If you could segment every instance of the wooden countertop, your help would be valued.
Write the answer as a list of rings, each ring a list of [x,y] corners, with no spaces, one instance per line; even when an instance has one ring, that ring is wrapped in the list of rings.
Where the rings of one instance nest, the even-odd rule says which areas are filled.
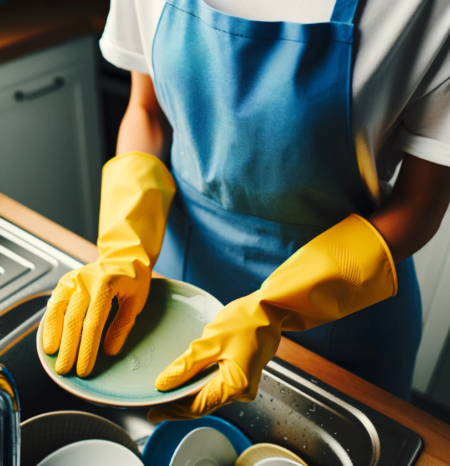
[[[426,413],[333,364],[289,340],[283,338],[277,353],[280,358],[341,391],[417,432],[422,438],[424,442],[424,448],[416,464],[420,466],[439,466],[450,465],[450,426]],[[97,248],[93,244],[7,197],[0,193],[0,216],[64,251],[73,257],[85,262],[90,262],[97,259]]]
[[[49,47],[84,34],[103,31],[109,7],[109,0],[85,0],[81,1],[57,0],[9,0],[4,4],[0,4],[0,63]]]

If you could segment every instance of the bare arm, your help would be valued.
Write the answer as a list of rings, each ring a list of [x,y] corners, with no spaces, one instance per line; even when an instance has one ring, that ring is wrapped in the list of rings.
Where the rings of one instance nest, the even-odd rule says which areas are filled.
[[[118,155],[132,151],[138,151],[151,154],[162,159],[166,156],[168,148],[170,144],[171,132],[170,126],[157,100],[152,80],[149,75],[142,74],[137,72],[132,72],[132,85],[130,98],[128,106],[120,127],[119,132],[116,153]]]
[[[393,190],[384,205],[369,217],[370,222],[375,226],[385,239],[392,253],[395,263],[399,263],[419,250],[432,238],[437,231],[448,207],[450,202],[450,168],[421,159],[406,153],[397,181]]]

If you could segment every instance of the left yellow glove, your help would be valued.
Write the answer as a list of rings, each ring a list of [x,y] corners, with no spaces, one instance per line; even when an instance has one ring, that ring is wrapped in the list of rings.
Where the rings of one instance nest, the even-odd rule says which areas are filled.
[[[165,370],[157,379],[155,385],[161,391],[171,390],[186,382],[211,363],[219,362],[219,374],[197,394],[173,404],[151,409],[148,414],[149,421],[158,422],[167,419],[192,419],[212,412],[222,406],[237,400],[250,401],[255,397],[263,368],[275,354],[279,344],[282,330],[305,330],[343,317],[397,294],[397,280],[395,267],[388,247],[379,233],[367,220],[353,214],[346,219],[317,237],[300,249],[283,264],[266,280],[258,291],[230,303],[221,310],[212,323],[205,327],[202,337],[191,344],[189,349]]]
[[[151,268],[157,260],[162,244],[170,205],[175,193],[175,184],[168,170],[158,158],[147,154],[133,152],[112,158],[103,168],[98,245],[100,256],[98,261],[68,273],[61,278],[49,301],[44,321],[43,346],[46,353],[52,354],[59,350],[55,369],[60,375],[69,372],[74,365],[78,350],[77,373],[81,378],[89,375],[95,364],[103,329],[109,314],[113,297],[118,296],[119,310],[105,337],[104,349],[107,354],[114,355],[120,351],[135,321],[136,316],[140,313],[147,299],[151,277]]]

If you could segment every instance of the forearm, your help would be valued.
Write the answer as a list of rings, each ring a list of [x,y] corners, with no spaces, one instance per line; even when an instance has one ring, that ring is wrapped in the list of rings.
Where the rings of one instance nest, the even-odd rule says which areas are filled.
[[[158,119],[151,116],[145,108],[136,105],[128,107],[120,126],[117,143],[116,156],[131,151],[137,151],[147,153],[155,156],[159,158],[163,158],[164,140],[164,134],[162,126]]]
[[[116,154],[118,155],[132,151],[137,151],[147,153],[155,156],[165,161],[171,142],[171,128],[157,100],[152,80],[149,75],[133,72],[131,73],[132,81],[130,100],[119,130]]]
[[[397,182],[391,194],[384,205],[368,218],[381,234],[389,246],[395,263],[399,263],[419,250],[432,238],[437,231],[450,202],[450,167],[441,166],[406,154]]]

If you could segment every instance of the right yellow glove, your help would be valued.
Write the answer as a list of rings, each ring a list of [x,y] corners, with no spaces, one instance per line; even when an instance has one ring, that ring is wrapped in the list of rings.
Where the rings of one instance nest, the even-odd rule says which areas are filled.
[[[250,401],[255,397],[263,368],[275,354],[281,338],[282,330],[305,330],[343,317],[394,295],[397,291],[397,280],[395,268],[389,249],[381,235],[367,220],[353,214],[311,241],[300,249],[276,270],[263,284],[260,290],[230,303],[219,312],[212,322],[205,327],[202,337],[191,344],[189,349],[160,374],[155,383],[156,388],[162,391],[172,390],[185,383],[208,365],[219,362],[219,373],[198,394],[175,403],[154,408],[149,411],[148,419],[154,422],[179,419],[193,419],[210,413],[222,406],[237,400]]]
[[[53,354],[60,349],[55,368],[60,375],[69,372],[74,364],[78,350],[77,373],[81,378],[89,375],[95,364],[103,329],[109,314],[113,297],[118,296],[119,310],[106,335],[104,349],[107,354],[114,355],[119,352],[144,305],[148,295],[151,277],[151,267],[155,264],[162,245],[170,205],[176,190],[174,180],[165,166],[158,158],[144,153],[132,152],[114,158],[105,164],[103,170],[98,245],[100,256],[98,261],[68,273],[61,278],[50,299],[45,316],[43,338],[43,348],[46,353]]]

